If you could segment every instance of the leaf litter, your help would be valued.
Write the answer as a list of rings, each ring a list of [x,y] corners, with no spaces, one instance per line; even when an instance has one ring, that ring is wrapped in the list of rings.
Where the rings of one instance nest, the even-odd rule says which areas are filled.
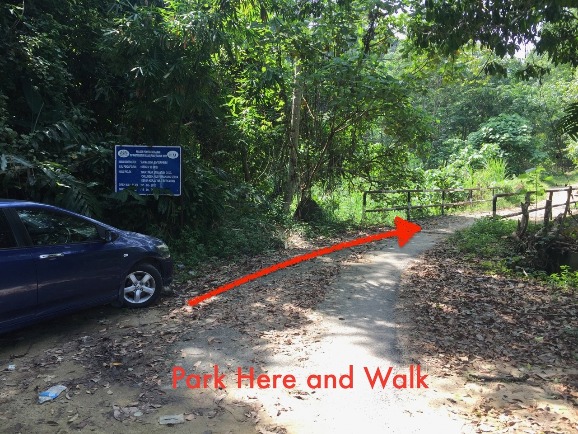
[[[185,305],[188,299],[256,270],[311,250],[366,234],[357,231],[334,238],[321,238],[311,241],[300,240],[287,249],[253,257],[241,258],[231,264],[216,263],[206,265],[192,273],[184,272],[156,305],[144,310],[123,310],[109,309],[103,316],[102,307],[39,326],[51,336],[51,342],[16,345],[20,354],[8,354],[8,345],[0,356],[10,362],[18,357],[18,368],[0,378],[4,389],[0,394],[0,421],[10,421],[11,425],[5,427],[15,432],[30,429],[40,432],[52,432],[57,425],[76,430],[87,428],[98,431],[115,430],[116,423],[126,427],[134,424],[159,422],[162,416],[184,414],[185,425],[202,433],[209,423],[232,427],[231,432],[285,432],[264,414],[256,400],[236,401],[215,390],[192,407],[188,399],[183,407],[169,394],[171,369],[180,358],[190,358],[192,372],[203,371],[217,363],[224,364],[222,360],[206,359],[180,350],[182,343],[203,340],[205,345],[216,350],[230,344],[252,348],[255,354],[253,362],[257,370],[264,371],[264,354],[288,351],[301,351],[306,361],[308,343],[316,341],[315,334],[307,335],[301,329],[318,320],[313,309],[325,297],[328,287],[339,272],[340,258],[346,256],[348,261],[359,260],[364,247],[328,257],[318,258],[278,272],[233,290],[199,306],[192,307]],[[33,408],[24,415],[26,397],[44,389],[48,383],[60,382],[68,388],[65,399],[56,412],[53,407]],[[225,326],[234,328],[241,336],[238,342],[223,341],[218,331]],[[23,332],[23,341],[33,340],[34,330]],[[60,334],[59,327],[67,332]],[[237,365],[227,363],[232,369]]]
[[[488,274],[476,260],[465,259],[448,241],[425,253],[404,272],[400,286],[398,314],[403,325],[399,331],[409,359],[427,366],[432,377],[451,379],[457,386],[446,391],[448,396],[446,404],[454,412],[471,421],[475,432],[563,433],[578,431],[578,340],[576,335],[567,331],[578,329],[578,303],[574,295],[557,290],[526,278]]]

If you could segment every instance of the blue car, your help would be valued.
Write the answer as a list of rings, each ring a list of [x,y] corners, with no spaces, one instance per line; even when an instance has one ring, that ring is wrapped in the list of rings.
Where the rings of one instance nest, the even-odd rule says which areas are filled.
[[[0,332],[6,332],[51,317],[57,316],[88,307],[110,303],[121,306],[134,307],[145,307],[153,303],[159,296],[164,286],[172,283],[173,265],[167,245],[157,238],[118,229],[82,215],[53,206],[31,202],[0,199]]]

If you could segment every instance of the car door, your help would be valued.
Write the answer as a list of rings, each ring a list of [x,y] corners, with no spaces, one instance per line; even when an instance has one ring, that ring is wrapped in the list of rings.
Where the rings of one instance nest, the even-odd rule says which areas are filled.
[[[10,324],[25,322],[27,318],[34,318],[37,303],[37,285],[35,265],[35,260],[30,251],[26,247],[19,244],[6,215],[0,209],[0,329],[7,329]]]
[[[24,208],[15,210],[30,238],[31,248],[35,261],[38,286],[38,315],[41,316],[63,310],[71,310],[81,307],[112,301],[117,295],[121,283],[118,257],[114,250],[114,243],[105,243],[97,225],[91,221],[78,216],[46,208]]]

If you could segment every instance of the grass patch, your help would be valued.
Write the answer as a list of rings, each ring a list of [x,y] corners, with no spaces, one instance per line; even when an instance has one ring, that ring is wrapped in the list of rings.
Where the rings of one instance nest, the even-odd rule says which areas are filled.
[[[517,221],[505,219],[495,219],[488,217],[479,220],[470,227],[453,234],[450,241],[464,257],[475,260],[486,270],[496,274],[505,275],[513,275],[527,279],[535,279],[563,292],[574,292],[578,286],[578,271],[572,271],[567,265],[562,265],[560,272],[549,274],[542,270],[534,269],[531,263],[531,257],[528,252],[520,254],[520,244],[510,235],[516,231]],[[528,229],[529,233],[535,232],[540,226],[536,225],[530,225]]]
[[[450,240],[458,249],[462,253],[476,256],[482,259],[487,259],[504,258],[512,256],[515,251],[515,244],[510,236],[516,229],[516,222],[511,220],[503,219],[496,219],[488,217],[479,220],[470,227],[454,234]]]
[[[548,188],[556,186],[567,185],[574,185],[574,186],[578,184],[578,170],[568,172],[564,173],[558,173],[551,175],[549,182],[545,182]]]

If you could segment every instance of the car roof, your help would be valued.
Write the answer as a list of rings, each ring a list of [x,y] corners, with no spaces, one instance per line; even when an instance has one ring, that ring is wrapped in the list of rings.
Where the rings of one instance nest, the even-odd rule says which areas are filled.
[[[10,208],[20,208],[24,207],[29,208],[38,208],[49,209],[57,211],[64,212],[77,215],[82,217],[89,218],[68,209],[61,208],[57,206],[28,200],[24,200],[8,199],[0,198],[0,209],[3,208],[7,209]]]
[[[26,200],[20,200],[12,199],[0,198],[0,209],[8,209],[17,207],[21,207],[40,208],[53,210],[58,212],[62,212],[79,217],[92,222],[98,225],[103,226],[109,229],[117,231],[122,231],[122,230],[103,222],[82,214],[63,208],[53,205],[47,204]]]
[[[38,203],[30,201],[22,200],[8,199],[0,198],[0,207],[8,207],[11,205],[19,205],[17,206],[26,205],[43,205]]]
[[[53,210],[79,215],[85,217],[73,211],[61,208],[57,206],[53,205],[36,202],[28,200],[24,200],[6,199],[0,198],[0,208],[8,209],[13,208],[40,208]]]

